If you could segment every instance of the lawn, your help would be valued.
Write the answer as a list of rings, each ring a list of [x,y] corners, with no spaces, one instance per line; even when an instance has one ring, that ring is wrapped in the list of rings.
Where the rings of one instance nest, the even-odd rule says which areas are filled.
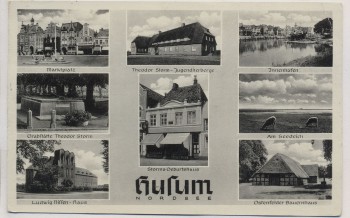
[[[220,56],[169,56],[162,56],[156,55],[158,56],[146,55],[130,55],[127,57],[127,61],[128,65],[220,65]]]
[[[78,67],[107,67],[108,65],[108,60],[109,56],[107,55],[59,55],[59,57],[63,57],[66,62],[67,63],[61,64],[62,63],[38,64],[33,64],[33,60],[32,56],[17,56],[17,62],[18,66],[41,66],[50,67],[54,66],[67,67],[73,67],[71,66]]]
[[[306,188],[302,186],[253,186],[252,183],[240,183],[239,186],[239,199],[310,199],[321,200],[330,199],[332,195],[332,188],[325,189],[315,188]]]
[[[77,192],[57,193],[33,193],[17,192],[17,199],[108,199],[109,197],[109,192],[103,191],[94,191],[90,192]]]
[[[240,133],[332,133],[332,113],[325,113],[313,114],[305,112],[306,113],[273,113],[275,112],[267,113],[260,113],[240,112],[239,119],[239,125]],[[264,130],[260,130],[266,119],[271,116],[276,116],[276,122],[275,129]],[[319,121],[318,127],[305,127],[306,120],[312,116],[317,116]]]
[[[193,160],[182,160],[164,159],[157,159],[141,157],[140,160],[140,166],[208,166],[208,159],[206,158],[201,158]]]
[[[56,128],[52,129],[50,127],[50,123],[51,123],[50,119],[42,120],[40,120],[34,116],[32,118],[32,122],[33,128],[32,130],[28,130],[26,122],[27,122],[27,114],[21,110],[17,110],[17,127],[18,131],[72,131],[82,131],[87,130],[95,132],[106,132],[108,129],[108,116],[106,115],[96,114],[92,113],[92,114],[95,118],[89,121],[89,122],[88,126],[84,127],[76,127],[68,126],[66,125],[64,120],[58,120],[56,121],[57,125]]]

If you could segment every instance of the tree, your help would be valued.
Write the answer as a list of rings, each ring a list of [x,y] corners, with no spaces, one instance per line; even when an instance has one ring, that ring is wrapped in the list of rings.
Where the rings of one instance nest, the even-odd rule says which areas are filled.
[[[103,147],[103,149],[101,153],[103,155],[102,159],[103,157],[103,162],[102,162],[104,170],[105,173],[109,173],[109,141],[107,140],[102,140],[101,143]]]
[[[97,85],[98,86],[102,88],[105,88],[108,83],[108,75],[106,74],[85,74],[83,80],[84,78],[84,83],[86,86],[86,96],[85,103],[88,108],[89,108],[93,107],[94,103],[94,97],[93,95],[94,89]]]
[[[42,186],[44,190],[40,190],[42,191],[46,191],[50,192],[56,190],[58,179],[58,166],[55,165],[51,166],[52,165],[48,166],[43,165],[45,166],[40,167],[35,177],[35,180],[42,185]]]
[[[54,146],[57,145],[61,144],[61,142],[56,140],[19,140],[17,141],[17,145],[16,154],[17,152],[16,171],[18,173],[23,173],[25,169],[24,168],[25,161],[23,160],[26,159],[35,167],[43,167],[44,163],[44,161],[42,157],[45,152],[54,152]]]
[[[72,180],[68,179],[64,179],[61,183],[63,186],[68,188],[72,186],[73,184]]]
[[[325,161],[326,160],[330,162],[332,162],[332,140],[323,140],[323,149]]]
[[[240,181],[247,182],[255,172],[259,169],[266,163],[267,159],[267,155],[268,153],[266,149],[264,144],[259,140],[242,140],[239,144],[239,163],[240,177]]]
[[[325,18],[314,25],[314,32],[322,35],[328,34],[332,35],[332,32],[333,22],[332,18]]]
[[[332,177],[332,140],[323,140],[323,152],[325,160],[329,162],[327,166],[324,171],[324,179],[327,175],[328,178],[330,178]]]

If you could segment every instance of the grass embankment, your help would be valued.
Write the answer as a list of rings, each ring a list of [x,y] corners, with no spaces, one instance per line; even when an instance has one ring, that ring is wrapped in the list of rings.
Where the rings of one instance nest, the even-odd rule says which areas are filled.
[[[297,59],[284,64],[278,65],[276,66],[279,67],[289,66],[300,67],[332,67],[333,65],[333,52],[332,43],[333,45],[332,39],[319,39],[315,42],[319,45],[323,45],[326,47],[320,51],[318,51],[318,54],[314,56],[310,56],[299,58]]]
[[[127,58],[127,64],[130,65],[220,65],[220,56],[171,56],[173,55],[166,56],[162,56],[142,55],[129,55]]]
[[[288,113],[285,114],[281,113],[278,114],[273,112],[269,113],[240,113],[239,119],[240,125],[239,124],[240,133],[332,133],[332,113],[323,113],[313,114],[305,112],[304,114]],[[271,116],[275,116],[277,118],[276,121],[275,129],[263,130],[260,129],[264,123],[266,119]],[[310,116],[317,116],[319,120],[318,127],[305,127],[305,124]]]

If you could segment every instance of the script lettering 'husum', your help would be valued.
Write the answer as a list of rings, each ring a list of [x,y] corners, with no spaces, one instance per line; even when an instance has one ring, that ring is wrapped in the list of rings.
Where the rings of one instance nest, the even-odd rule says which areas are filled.
[[[167,190],[167,195],[169,196],[173,194],[173,193],[181,195],[184,194],[188,195],[191,194],[193,195],[198,194],[202,195],[203,194],[212,194],[213,192],[210,185],[210,180],[179,180],[177,176],[172,176],[167,179],[167,183],[165,180],[149,180],[147,176],[140,176],[136,181],[136,193],[140,195],[144,193],[146,196],[150,194],[150,189],[153,194],[165,194],[165,190]],[[203,192],[206,191],[206,193]]]

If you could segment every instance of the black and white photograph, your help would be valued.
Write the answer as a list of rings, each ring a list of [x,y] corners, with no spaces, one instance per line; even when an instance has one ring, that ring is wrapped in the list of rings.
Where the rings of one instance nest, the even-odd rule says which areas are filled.
[[[16,162],[17,184],[17,199],[109,199],[109,140],[103,140],[17,140],[17,158]]]
[[[127,16],[127,64],[130,65],[220,65],[221,43],[221,11],[209,11],[173,10],[163,10],[161,11],[128,11]]]
[[[332,12],[328,11],[239,11],[239,67],[286,67],[290,66],[297,67],[333,67],[333,25]]]
[[[33,10],[21,9],[17,11],[18,15],[17,26],[18,30],[17,37],[17,62],[18,66],[64,66],[87,67],[108,67],[109,43],[109,10],[59,10],[49,9],[41,10],[37,9]]]
[[[139,99],[140,141],[139,147],[140,157],[140,166],[208,166],[208,103],[209,90],[208,74],[139,74]]]
[[[75,131],[88,131],[92,133],[105,132],[108,130],[109,122],[109,79],[108,74],[103,73],[95,74],[91,73],[87,74],[49,74],[30,73],[26,74],[17,74],[17,132],[40,131],[64,131],[68,132]]]
[[[241,140],[239,143],[239,200],[250,199],[301,199],[332,200],[332,140]]]
[[[332,75],[326,74],[239,74],[239,133],[332,133]]]

